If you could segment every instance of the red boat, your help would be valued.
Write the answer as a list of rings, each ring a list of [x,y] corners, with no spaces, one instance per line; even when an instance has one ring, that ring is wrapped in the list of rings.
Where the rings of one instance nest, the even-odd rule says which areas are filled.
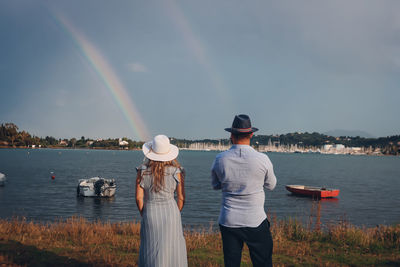
[[[298,195],[314,197],[315,198],[328,198],[337,197],[339,194],[340,190],[338,189],[332,189],[321,187],[316,187],[300,185],[286,185],[286,189],[294,194]]]

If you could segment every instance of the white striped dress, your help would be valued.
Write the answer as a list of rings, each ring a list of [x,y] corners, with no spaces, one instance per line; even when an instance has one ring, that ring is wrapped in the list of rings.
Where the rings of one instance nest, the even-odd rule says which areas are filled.
[[[187,267],[187,258],[186,245],[182,230],[181,215],[174,197],[175,190],[179,181],[177,175],[181,169],[171,166],[165,168],[164,188],[158,192],[152,192],[153,176],[148,174],[147,175],[146,166],[143,165],[138,168],[142,173],[142,179],[140,185],[144,190],[144,202],[143,215],[141,223],[140,237],[141,239],[139,255],[139,267]]]

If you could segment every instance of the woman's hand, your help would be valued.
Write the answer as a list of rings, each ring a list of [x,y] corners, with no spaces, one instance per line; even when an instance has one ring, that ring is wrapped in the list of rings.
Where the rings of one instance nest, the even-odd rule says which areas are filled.
[[[136,199],[136,203],[141,216],[143,215],[144,201],[143,203],[144,193],[144,189],[140,186],[141,178],[142,180],[141,174],[141,170],[138,170],[136,180],[136,193],[135,191]]]

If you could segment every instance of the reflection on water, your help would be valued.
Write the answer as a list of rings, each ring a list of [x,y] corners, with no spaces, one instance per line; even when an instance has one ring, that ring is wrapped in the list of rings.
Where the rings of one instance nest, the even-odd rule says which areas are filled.
[[[290,197],[297,198],[301,198],[308,199],[313,201],[330,202],[338,202],[339,200],[340,199],[336,197],[328,198],[324,198],[312,197],[304,195],[298,195],[290,193],[288,193],[287,196]]]
[[[93,203],[96,205],[100,205],[103,203],[112,203],[116,200],[115,199],[114,197],[88,197],[78,196],[77,199],[78,200],[77,202],[78,204],[87,203]]]
[[[105,214],[109,213],[110,209],[112,209],[112,205],[111,204],[115,202],[115,198],[113,197],[108,198],[100,197],[89,197],[77,196],[77,205],[76,205],[78,213],[84,216],[85,217],[90,218],[93,220],[101,220]]]
[[[340,208],[340,198],[318,198],[307,196],[298,195],[290,193],[285,195],[298,206],[309,206],[309,212],[303,212],[303,214],[308,214],[308,216],[295,216],[299,219],[313,229],[318,230],[321,228],[321,225],[327,225],[337,222],[341,220],[345,217],[344,214],[338,217],[336,216],[337,212]]]

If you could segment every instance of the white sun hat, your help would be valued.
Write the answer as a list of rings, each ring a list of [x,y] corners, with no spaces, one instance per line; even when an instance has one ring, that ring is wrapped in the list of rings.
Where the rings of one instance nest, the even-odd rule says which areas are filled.
[[[170,144],[170,141],[168,137],[164,135],[158,135],[154,137],[152,141],[147,142],[143,145],[142,150],[145,156],[151,160],[158,161],[170,161],[174,159],[178,156],[179,152],[179,150],[177,146]]]

